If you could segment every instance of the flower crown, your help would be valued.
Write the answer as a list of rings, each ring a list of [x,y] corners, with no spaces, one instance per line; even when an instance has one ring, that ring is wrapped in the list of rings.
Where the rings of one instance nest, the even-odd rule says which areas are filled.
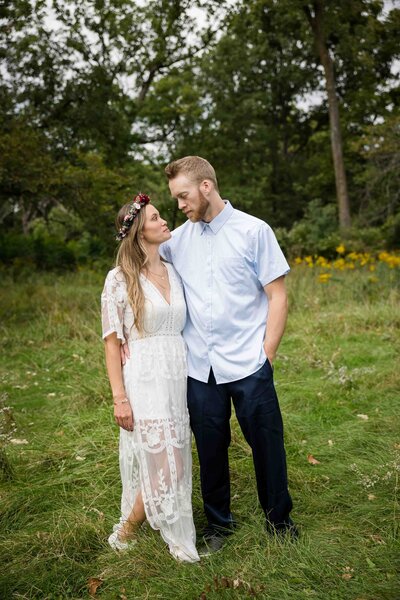
[[[150,202],[150,198],[146,194],[140,193],[135,197],[128,213],[124,217],[123,223],[117,234],[116,239],[120,241],[127,235],[131,227],[134,220],[142,207],[146,205]]]

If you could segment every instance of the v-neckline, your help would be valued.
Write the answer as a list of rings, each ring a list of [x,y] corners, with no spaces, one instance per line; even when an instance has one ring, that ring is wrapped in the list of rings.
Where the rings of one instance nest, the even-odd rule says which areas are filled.
[[[142,273],[141,274],[141,275],[146,281],[158,294],[167,305],[167,306],[171,307],[172,303],[172,285],[170,277],[170,272],[167,266],[165,264],[167,271],[168,275],[168,279],[170,290],[170,302],[168,302],[164,295],[161,292],[153,282]]]

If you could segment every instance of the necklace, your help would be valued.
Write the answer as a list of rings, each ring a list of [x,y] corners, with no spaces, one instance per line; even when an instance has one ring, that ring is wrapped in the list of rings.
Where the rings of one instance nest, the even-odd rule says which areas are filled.
[[[163,266],[166,272],[165,275],[161,275],[153,272],[149,269],[146,266],[146,272],[151,275],[158,277],[163,281],[161,283],[159,280],[155,280],[153,283],[157,288],[161,288],[161,290],[163,290],[162,294],[164,298],[166,297],[166,293],[169,288],[169,280],[167,276],[168,275],[168,271],[164,263],[162,263]]]
[[[151,274],[155,276],[159,277],[164,280],[166,279],[166,273],[165,275],[166,267],[164,263],[160,263],[163,265],[164,271],[164,275],[158,274],[153,272],[148,268],[146,266],[146,270]]]

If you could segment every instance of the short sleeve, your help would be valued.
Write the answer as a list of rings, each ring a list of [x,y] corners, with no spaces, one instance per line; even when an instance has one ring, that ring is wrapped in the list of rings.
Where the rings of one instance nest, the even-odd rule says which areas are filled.
[[[126,342],[123,329],[125,308],[127,301],[126,283],[122,274],[118,269],[114,269],[108,273],[101,297],[102,335],[103,339],[112,333],[115,332],[120,340],[124,343]]]
[[[263,287],[278,278],[287,274],[290,270],[289,266],[272,229],[266,223],[262,223],[255,235],[254,242],[254,263],[257,276],[260,282]]]
[[[162,258],[171,263],[172,263],[172,254],[170,244],[167,242],[165,242],[161,244],[159,248],[159,252]]]

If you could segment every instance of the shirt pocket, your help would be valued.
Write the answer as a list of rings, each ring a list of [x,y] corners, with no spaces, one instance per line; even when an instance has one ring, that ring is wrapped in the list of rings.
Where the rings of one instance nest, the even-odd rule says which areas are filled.
[[[219,257],[217,263],[216,278],[219,280],[232,286],[245,286],[246,280],[245,260],[241,257]]]

